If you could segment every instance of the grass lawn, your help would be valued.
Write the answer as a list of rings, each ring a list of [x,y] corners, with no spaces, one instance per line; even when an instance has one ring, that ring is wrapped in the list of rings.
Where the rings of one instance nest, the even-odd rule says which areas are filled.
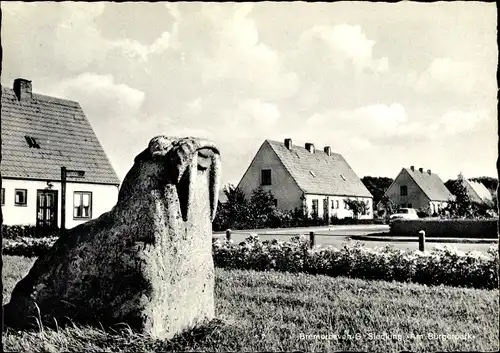
[[[499,347],[499,291],[426,286],[308,275],[271,272],[235,271],[216,269],[216,319],[211,323],[186,332],[167,342],[153,340],[125,329],[107,332],[94,328],[78,326],[61,329],[57,331],[46,329],[41,332],[7,332],[3,334],[4,351],[139,351],[144,352],[180,350],[187,351],[362,351],[393,352],[405,350],[418,351],[497,351]],[[27,273],[34,260],[20,257],[3,256],[4,303],[8,302],[10,293],[15,283]]]

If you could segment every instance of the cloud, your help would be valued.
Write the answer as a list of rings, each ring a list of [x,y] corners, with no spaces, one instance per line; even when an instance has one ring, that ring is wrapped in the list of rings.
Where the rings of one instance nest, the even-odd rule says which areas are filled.
[[[370,69],[377,72],[387,71],[389,68],[388,58],[375,59],[373,56],[373,47],[376,41],[368,39],[360,25],[339,24],[331,26],[315,26],[305,32],[300,36],[298,44],[301,49],[308,52],[321,53],[324,57],[324,61],[338,71],[345,70],[348,65],[352,65],[358,75],[365,69]]]
[[[113,76],[109,74],[105,75],[101,75],[93,73],[84,73],[76,77],[60,82],[54,89],[54,94],[62,96],[69,97],[73,96],[86,100],[90,98],[93,101],[102,103],[107,106],[116,108],[120,113],[131,112],[137,112],[144,100],[145,96],[144,92],[138,90],[130,87],[125,84],[118,84],[114,82]]]
[[[469,94],[479,89],[484,78],[477,74],[483,71],[469,62],[453,60],[449,58],[435,58],[426,70],[416,78],[413,76],[416,92],[426,94],[443,93],[449,91],[461,94]]]
[[[355,135],[360,135],[368,138],[372,137],[379,138],[401,133],[401,127],[405,125],[409,119],[405,109],[400,103],[395,103],[390,105],[382,104],[376,104],[364,106],[349,110],[331,110],[321,113],[315,113],[307,120],[307,124],[316,128],[320,126],[328,127],[329,126],[339,126],[346,130],[355,131]]]
[[[259,100],[255,99],[249,99],[242,102],[240,107],[242,112],[250,116],[254,123],[266,125],[273,124],[277,122],[280,117],[280,113],[278,107],[271,103],[263,102]]]
[[[445,113],[440,117],[439,122],[441,134],[442,133],[449,135],[454,135],[462,133],[469,133],[475,130],[483,124],[488,122],[492,116],[485,111],[478,111],[466,112],[454,110],[455,111],[449,111]]]
[[[240,6],[232,7],[225,4],[204,4],[201,13],[208,22],[212,30],[207,38],[208,42],[213,44],[208,51],[204,52],[201,60],[202,80],[205,85],[216,84],[223,81],[235,81],[247,86],[248,93],[257,94],[260,98],[273,99],[279,99],[289,97],[295,93],[299,84],[297,74],[288,71],[284,68],[278,52],[267,45],[259,41],[259,34],[254,20],[248,17],[254,4],[247,3]],[[190,48],[193,53],[197,52],[197,48]]]
[[[203,3],[197,2],[141,4],[88,3],[6,3],[2,4],[2,43],[4,50],[2,83],[10,87],[15,77],[32,79],[34,92],[55,95],[80,102],[111,159],[122,170],[128,169],[133,158],[155,134],[211,136],[224,151],[226,177],[235,183],[264,139],[293,139],[329,145],[367,173],[382,174],[392,165],[399,167],[408,157],[448,148],[457,144],[495,146],[496,138],[490,131],[496,130],[496,22],[489,6],[457,3],[441,6],[397,4],[388,11],[377,4],[351,3],[319,3],[312,6],[296,3]],[[443,158],[443,167],[453,171],[454,163]],[[482,160],[483,171],[490,166]]]

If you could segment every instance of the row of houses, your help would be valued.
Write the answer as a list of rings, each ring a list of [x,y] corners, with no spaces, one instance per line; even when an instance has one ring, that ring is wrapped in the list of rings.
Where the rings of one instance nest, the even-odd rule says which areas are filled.
[[[359,215],[360,220],[373,218],[375,210],[379,214],[385,211],[384,204],[380,202],[373,206],[373,197],[342,155],[332,152],[330,147],[326,146],[321,150],[316,150],[313,143],[306,143],[304,147],[291,144],[293,139],[287,138],[283,143],[269,140],[264,141],[238,185],[248,198],[254,189],[259,187],[266,191],[271,191],[276,198],[275,203],[279,208],[290,210],[304,206],[308,211],[326,219],[352,217],[352,211],[348,208],[347,200],[352,199],[364,202],[366,206],[364,214]],[[395,207],[419,209],[433,216],[456,198],[448,189],[438,175],[430,170],[412,167],[403,168],[386,191],[385,195]],[[472,201],[479,203],[488,203],[492,201],[492,195],[483,184],[464,179],[465,186]]]
[[[79,103],[72,101],[32,93],[32,81],[20,78],[15,80],[12,89],[3,87],[1,100],[2,154],[1,174],[2,178],[1,202],[5,225],[28,224],[43,227],[72,227],[94,218],[111,209],[116,202],[120,182]],[[304,207],[310,213],[326,219],[352,217],[347,201],[354,199],[365,203],[365,212],[358,217],[364,219],[373,218],[375,210],[383,208],[381,204],[373,205],[373,197],[342,155],[331,151],[329,145],[318,151],[313,143],[307,143],[303,146],[293,145],[292,139],[288,138],[281,142],[265,139],[237,186],[249,197],[257,187],[273,193],[277,207],[286,210]],[[413,167],[403,168],[386,192],[386,196],[399,207],[410,207],[425,210],[432,214],[445,207],[454,197],[437,174],[422,168],[417,169]],[[468,182],[467,188],[476,202],[492,197],[489,191],[480,183]]]

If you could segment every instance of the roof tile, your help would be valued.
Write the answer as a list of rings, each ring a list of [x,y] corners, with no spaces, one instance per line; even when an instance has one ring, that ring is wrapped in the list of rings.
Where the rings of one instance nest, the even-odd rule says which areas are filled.
[[[2,87],[1,109],[2,141],[2,177],[50,180],[60,180],[60,167],[65,166],[69,169],[85,170],[84,181],[93,183],[112,184],[116,185],[120,182],[80,105],[76,102],[38,94],[33,94],[32,99],[19,101],[12,89]],[[41,148],[29,148],[24,136],[34,137]]]
[[[429,173],[425,171],[421,172],[418,170],[413,170],[410,168],[403,168],[413,179],[431,201],[447,201],[456,199],[451,193],[437,174],[433,173],[429,174]]]
[[[298,185],[305,193],[314,194],[347,196],[360,197],[373,197],[349,165],[342,155],[332,152],[330,156],[322,151],[316,151],[312,154],[303,147],[294,145],[290,151],[283,143],[270,140],[266,140],[289,172]]]

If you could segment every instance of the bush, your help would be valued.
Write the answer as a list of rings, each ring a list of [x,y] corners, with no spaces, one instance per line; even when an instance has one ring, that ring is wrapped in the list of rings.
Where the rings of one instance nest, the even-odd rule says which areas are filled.
[[[383,248],[365,248],[356,243],[339,249],[332,247],[317,247],[309,250],[309,243],[306,237],[297,238],[290,242],[283,242],[274,240],[270,242],[260,242],[255,235],[238,245],[228,242],[222,242],[215,240],[213,244],[213,258],[216,266],[233,269],[273,270],[289,272],[306,272],[306,273],[390,281],[412,282],[429,285],[444,285],[493,289],[498,288],[498,253],[496,247],[492,247],[487,254],[476,252],[465,253],[447,247],[434,249],[430,252],[410,251],[400,250],[390,246]]]
[[[41,228],[31,225],[2,225],[1,228],[3,238],[14,239],[19,237],[36,238],[43,238],[53,236],[58,230],[57,228],[45,229]]]
[[[3,255],[8,255],[30,257],[37,257],[47,253],[59,237],[34,238],[28,237],[17,237],[16,239],[12,239],[4,238],[2,244]]]

